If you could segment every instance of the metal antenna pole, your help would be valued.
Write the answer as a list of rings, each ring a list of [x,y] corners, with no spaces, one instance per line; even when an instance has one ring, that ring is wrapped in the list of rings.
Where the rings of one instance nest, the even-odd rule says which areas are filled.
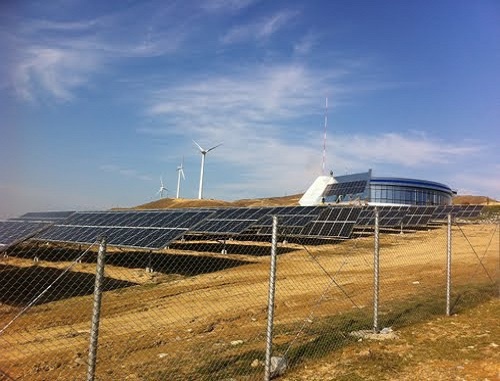
[[[322,175],[325,175],[326,157],[326,148],[327,128],[327,124],[328,104],[328,99],[326,96],[325,103],[325,114],[324,129],[323,144],[323,148],[322,167]]]
[[[452,238],[452,222],[451,213],[449,213],[447,217],[447,263],[447,268],[446,275],[447,273],[446,292],[446,315],[450,317],[451,311],[451,272]]]
[[[97,355],[98,338],[100,318],[100,314],[102,294],[102,285],[104,277],[104,272],[106,249],[106,237],[102,237],[101,240],[97,260],[96,274],[94,292],[94,300],[90,338],[88,361],[87,381],[94,381]]]
[[[379,210],[375,207],[374,211],[375,215],[374,245],[374,295],[373,318],[373,332],[378,334],[378,319],[379,297]]]
[[[273,331],[274,309],[275,288],[276,268],[277,244],[277,233],[278,219],[276,215],[273,216],[272,235],[271,262],[270,263],[269,289],[268,294],[268,314],[267,319],[266,342],[265,372],[264,381],[269,381],[271,378],[271,367],[272,345]]]

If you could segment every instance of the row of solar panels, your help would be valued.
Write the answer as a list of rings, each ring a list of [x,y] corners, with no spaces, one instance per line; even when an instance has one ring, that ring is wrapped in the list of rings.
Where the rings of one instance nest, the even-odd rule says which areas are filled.
[[[89,244],[94,243],[101,236],[106,235],[108,244],[117,246],[156,249],[164,247],[182,236],[202,236],[233,237],[237,235],[270,235],[272,228],[272,215],[278,216],[280,232],[289,236],[343,239],[350,238],[353,229],[371,229],[375,222],[374,206],[323,206],[312,206],[245,208],[211,208],[138,211],[53,212],[29,213],[17,218],[0,222],[0,249],[29,238],[41,241],[62,242]],[[479,216],[482,206],[378,206],[380,227],[412,227],[425,226],[431,221],[445,220],[449,213],[459,218],[467,218]]]

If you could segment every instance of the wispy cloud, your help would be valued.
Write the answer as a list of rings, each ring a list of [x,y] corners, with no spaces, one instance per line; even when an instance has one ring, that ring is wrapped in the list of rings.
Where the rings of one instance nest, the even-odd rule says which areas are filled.
[[[246,8],[262,0],[206,0],[201,3],[201,8],[210,11],[238,11],[242,9]]]
[[[309,32],[300,39],[293,45],[294,53],[295,55],[302,56],[309,54],[312,49],[314,46],[318,41],[318,36],[311,32]]]
[[[113,164],[104,164],[106,165],[102,165],[98,168],[102,171],[112,173],[116,173],[127,177],[134,178],[145,181],[151,181],[153,180],[151,176],[149,175],[143,174],[136,170],[132,169],[123,168]]]
[[[95,74],[104,70],[120,59],[153,57],[174,53],[180,48],[184,39],[189,32],[187,26],[180,22],[175,22],[176,18],[170,14],[170,8],[165,7],[155,13],[154,10],[131,8],[120,12],[90,19],[71,21],[35,20],[22,20],[6,37],[15,42],[14,57],[12,64],[12,78],[13,86],[20,98],[30,100],[45,98],[47,94],[57,100],[67,101],[72,99],[77,89],[87,84]],[[132,24],[131,20],[144,17],[146,21]],[[166,23],[162,16],[171,21]],[[149,17],[144,16],[145,12]]]
[[[336,139],[344,154],[357,160],[374,163],[388,163],[410,167],[421,167],[433,164],[447,164],[459,157],[466,155],[473,155],[482,151],[484,146],[476,144],[466,143],[455,144],[433,139],[421,133],[411,132],[405,133],[384,133],[377,135],[356,135],[347,137],[337,136]]]
[[[17,66],[14,70],[14,81],[17,92],[21,98],[30,100],[34,99],[36,91],[42,89],[50,94],[56,99],[65,101],[70,100],[73,96],[72,91],[85,83],[90,73],[95,69],[98,64],[98,60],[93,54],[82,54],[82,52],[69,49],[44,47],[33,46],[25,49],[22,53],[23,57]]]
[[[288,22],[298,15],[298,12],[286,10],[277,13],[273,15],[257,21],[243,25],[237,26],[231,29],[220,39],[223,44],[231,44],[243,42],[251,40],[259,41],[267,39],[277,32],[281,29],[287,26]]]

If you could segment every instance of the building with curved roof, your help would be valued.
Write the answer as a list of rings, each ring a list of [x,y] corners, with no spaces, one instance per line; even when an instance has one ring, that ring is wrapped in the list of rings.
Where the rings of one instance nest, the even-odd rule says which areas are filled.
[[[362,203],[374,205],[451,205],[453,196],[457,193],[447,185],[432,181],[416,179],[391,177],[373,177],[371,169],[368,172],[341,176],[319,176],[304,194],[299,203],[304,206],[309,205],[317,205],[323,203]]]

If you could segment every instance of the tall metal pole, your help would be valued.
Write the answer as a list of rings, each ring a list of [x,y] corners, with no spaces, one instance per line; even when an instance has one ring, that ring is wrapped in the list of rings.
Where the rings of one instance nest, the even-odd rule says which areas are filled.
[[[379,210],[375,207],[374,211],[375,215],[374,245],[374,294],[373,319],[373,332],[378,334],[378,319],[379,297]]]
[[[446,285],[446,315],[450,317],[451,311],[451,270],[452,240],[452,236],[451,232],[452,222],[451,213],[448,214],[447,229],[447,269],[446,274],[447,278]]]
[[[271,250],[270,273],[269,280],[268,303],[267,330],[266,328],[266,346],[265,369],[264,381],[269,381],[271,378],[271,366],[272,346],[273,330],[274,310],[275,288],[276,268],[277,246],[277,233],[278,219],[276,215],[273,216],[272,235],[272,246]]]
[[[100,314],[102,294],[102,285],[104,277],[104,272],[106,249],[106,237],[102,237],[99,248],[97,260],[96,274],[94,292],[94,300],[90,338],[87,375],[87,381],[94,381],[97,354],[98,336],[99,332]]]

